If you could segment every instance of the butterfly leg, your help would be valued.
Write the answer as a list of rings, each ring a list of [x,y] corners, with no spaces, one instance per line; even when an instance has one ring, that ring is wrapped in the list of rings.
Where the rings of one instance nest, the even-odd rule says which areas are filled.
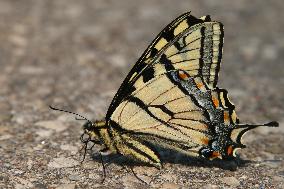
[[[105,183],[104,182],[106,178],[106,171],[105,164],[103,160],[102,154],[100,153],[99,152],[101,162],[103,169],[103,178],[101,182],[101,183]]]
[[[132,166],[123,166],[127,171],[129,167],[129,169],[130,169],[132,173],[135,177],[135,178],[146,185],[150,185],[148,183],[139,177],[138,176],[134,171]]]

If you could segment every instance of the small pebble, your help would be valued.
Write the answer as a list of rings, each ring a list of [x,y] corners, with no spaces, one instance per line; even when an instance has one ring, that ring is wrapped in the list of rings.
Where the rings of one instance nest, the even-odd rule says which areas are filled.
[[[165,173],[161,175],[161,179],[162,178],[166,181],[173,181],[177,180],[177,179],[176,175],[174,175],[169,173]]]
[[[10,121],[12,117],[13,116],[9,113],[1,113],[0,116],[0,122]]]
[[[216,185],[208,184],[204,186],[203,185],[202,189],[216,189],[220,188]]]
[[[47,130],[41,129],[37,131],[36,130],[36,134],[41,138],[46,138],[50,137],[53,133],[52,130]]]
[[[79,162],[75,160],[70,158],[60,157],[58,158],[54,158],[50,163],[49,161],[48,167],[53,168],[60,168],[69,167],[73,167],[80,164],[79,163]]]
[[[284,176],[284,171],[280,171],[279,174],[282,176]]]
[[[230,186],[235,187],[239,186],[240,184],[240,182],[237,178],[233,177],[223,177],[221,180],[222,182]]]
[[[14,175],[18,175],[16,176],[21,175],[25,172],[21,170],[15,170],[13,171]]]
[[[63,123],[63,122],[56,120],[49,120],[45,121],[41,121],[34,124],[37,126],[39,126],[44,128],[53,130],[57,132],[60,132],[65,130],[65,128],[66,130],[68,126]]]
[[[2,140],[6,140],[12,138],[12,135],[8,134],[6,135],[4,135],[0,136],[0,142]]]
[[[34,183],[34,189],[48,189],[48,187],[43,183],[38,182]]]
[[[69,151],[73,154],[76,154],[78,152],[78,148],[75,146],[67,144],[63,144],[65,145],[61,145],[60,147],[62,150]]]
[[[273,181],[278,182],[283,182],[284,184],[284,177],[278,176],[274,176],[272,177]]]
[[[29,166],[26,168],[31,169],[33,165],[33,161],[29,159],[27,162],[27,166]]]
[[[70,175],[69,178],[71,181],[76,181],[81,180],[81,177],[78,175]]]
[[[182,187],[179,185],[174,183],[168,182],[164,182],[166,183],[163,183],[161,188],[164,189],[179,189]]]
[[[262,53],[261,53],[264,59],[269,60],[274,60],[278,57],[278,53],[279,49],[274,45],[264,45],[262,51]]]
[[[281,161],[266,161],[263,163],[261,163],[269,167],[273,168],[277,168],[281,165]]]
[[[55,188],[58,189],[75,189],[76,185],[74,184],[64,184],[60,185],[57,187]]]

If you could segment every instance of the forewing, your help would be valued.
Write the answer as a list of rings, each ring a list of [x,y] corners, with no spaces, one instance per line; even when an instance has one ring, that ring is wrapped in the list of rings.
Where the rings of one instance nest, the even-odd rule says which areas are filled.
[[[199,19],[194,17],[189,13],[185,13],[176,19],[165,28],[154,40],[131,70],[122,84],[114,98],[110,106],[106,117],[109,118],[119,104],[131,94],[140,88],[145,83],[160,75],[168,72],[172,70],[184,70],[191,76],[200,76],[209,88],[215,88],[218,80],[218,73],[222,56],[223,38],[223,27],[221,23],[211,21],[209,16],[206,16]]]

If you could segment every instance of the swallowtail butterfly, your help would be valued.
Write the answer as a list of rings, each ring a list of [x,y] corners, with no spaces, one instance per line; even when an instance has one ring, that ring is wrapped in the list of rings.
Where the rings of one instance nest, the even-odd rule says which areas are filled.
[[[126,77],[112,101],[107,112],[104,120],[95,122],[87,121],[84,125],[84,134],[89,138],[81,140],[86,144],[90,141],[102,145],[104,151],[123,155],[156,167],[160,169],[162,163],[157,152],[147,144],[151,143],[179,151],[195,157],[228,159],[236,156],[235,151],[246,146],[241,142],[242,136],[248,131],[260,126],[277,127],[277,122],[254,125],[240,123],[235,111],[235,107],[229,100],[227,91],[217,87],[218,77],[222,55],[224,30],[221,22],[211,21],[210,16],[204,16],[200,18],[196,18],[189,13],[185,13],[177,18],[162,30],[139,59]]]

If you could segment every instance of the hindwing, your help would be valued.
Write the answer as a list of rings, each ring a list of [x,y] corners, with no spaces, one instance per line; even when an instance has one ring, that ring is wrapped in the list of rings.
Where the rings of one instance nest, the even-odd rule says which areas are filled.
[[[213,139],[215,132],[215,127],[214,123],[223,123],[228,125],[237,120],[234,110],[234,106],[230,102],[225,94],[225,90],[216,88],[215,90],[209,89],[199,76],[191,77],[186,71],[174,70],[162,74],[145,83],[118,106],[111,117],[111,126],[116,125],[125,133],[130,133],[142,139],[152,140],[151,138],[156,141],[163,140],[173,147],[187,151],[190,149],[194,151],[196,156],[200,148],[207,146],[210,140]]]

